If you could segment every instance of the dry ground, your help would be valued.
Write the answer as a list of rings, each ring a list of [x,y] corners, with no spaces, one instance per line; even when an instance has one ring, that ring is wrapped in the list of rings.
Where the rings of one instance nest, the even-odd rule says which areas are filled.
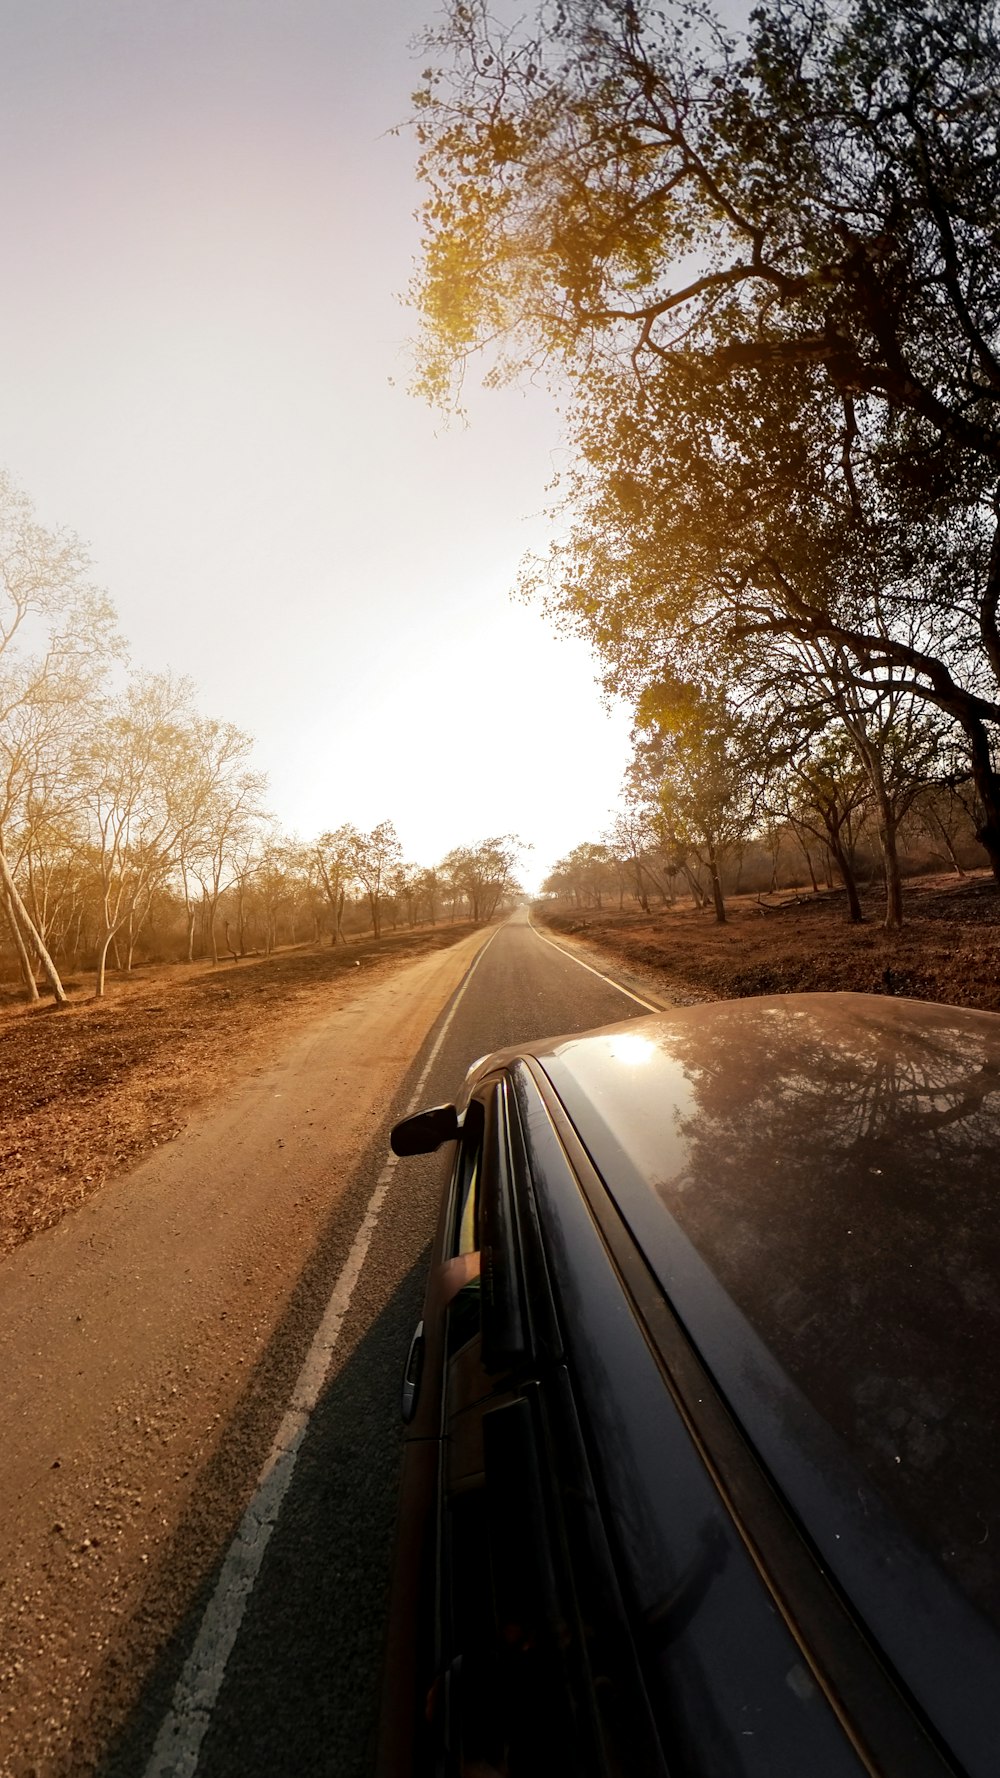
[[[728,923],[719,927],[711,910],[698,911],[686,900],[672,910],[655,907],[649,915],[612,908],[578,911],[542,904],[534,915],[557,932],[598,947],[604,956],[636,972],[669,1001],[822,990],[853,990],[888,993],[1000,1011],[1000,888],[986,871],[964,877],[936,875],[907,883],[905,894],[906,923],[899,934],[887,934],[882,928],[883,902],[877,889],[862,895],[866,921],[859,927],[848,924],[844,892],[786,892],[763,898],[764,911],[755,896],[734,897],[727,905]]]
[[[394,934],[331,950],[302,947],[214,967],[204,964],[149,967],[123,979],[110,977],[106,999],[94,1000],[90,983],[70,984],[73,999],[65,1009],[4,1003],[0,1013],[0,1254],[13,1248],[94,1194],[109,1176],[135,1163],[145,1152],[176,1136],[194,1110],[215,1105],[231,1084],[291,1025],[327,1006],[338,1007],[365,985],[425,952],[449,946],[472,930],[466,923]]]

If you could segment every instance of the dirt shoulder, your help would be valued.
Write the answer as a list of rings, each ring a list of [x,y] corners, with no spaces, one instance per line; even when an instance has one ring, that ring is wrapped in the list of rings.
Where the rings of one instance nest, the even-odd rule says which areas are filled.
[[[616,973],[665,1004],[753,995],[826,990],[847,990],[904,996],[1000,1011],[1000,886],[985,872],[961,878],[936,875],[906,885],[906,922],[901,933],[883,931],[881,897],[875,892],[863,897],[865,920],[861,927],[848,924],[842,892],[731,898],[726,925],[718,926],[711,911],[697,910],[689,903],[653,911],[573,910],[542,904],[533,909],[533,919],[581,954]]]
[[[369,986],[423,955],[448,948],[474,930],[465,923],[398,933],[336,949],[298,948],[233,964],[164,966],[109,981],[106,999],[94,1000],[89,984],[80,986],[65,1009],[5,1005],[0,1013],[0,1254],[10,1251],[94,1195],[109,1178],[134,1165],[145,1154],[178,1136],[194,1113],[218,1106],[235,1081],[303,1020],[345,1004]]]

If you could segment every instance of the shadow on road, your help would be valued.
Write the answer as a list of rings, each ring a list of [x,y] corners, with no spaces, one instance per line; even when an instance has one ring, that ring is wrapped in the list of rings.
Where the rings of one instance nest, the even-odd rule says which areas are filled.
[[[442,1157],[435,1154],[408,1162],[404,1188],[390,1191],[342,1330],[338,1361],[313,1416],[242,1627],[198,1766],[198,1778],[308,1778],[311,1773],[357,1778],[367,1770],[376,1716],[402,1438],[398,1396],[402,1366],[420,1308],[442,1183]],[[144,1589],[141,1601],[108,1650],[94,1661],[90,1706],[47,1778],[142,1778],[181,1672],[258,1474],[385,1160],[388,1125],[407,1105],[423,1061],[417,1055],[399,1084],[388,1116],[330,1213],[289,1301],[199,1479],[191,1502]]]
[[[427,1260],[426,1247],[353,1346],[345,1323],[346,1356],[317,1406],[249,1605],[198,1765],[198,1778],[303,1778],[312,1773],[354,1778],[367,1770],[376,1715],[401,1447],[398,1382],[410,1335],[420,1311]],[[299,1285],[294,1302],[259,1366],[142,1603],[96,1681],[97,1708],[109,1726],[87,1725],[108,1747],[96,1770],[101,1778],[140,1778],[245,1504],[245,1464],[238,1461],[251,1442],[263,1455],[275,1423],[275,1400],[288,1399],[301,1357],[301,1342],[289,1337],[289,1326],[307,1311],[315,1324],[317,1297],[330,1289],[330,1256],[320,1253]],[[109,1745],[106,1738],[142,1668],[149,1676]],[[82,1745],[66,1753],[65,1778],[95,1768],[80,1763]],[[179,1624],[163,1645],[164,1629],[171,1620]]]
[[[421,1303],[427,1256],[404,1281],[327,1392],[315,1414],[237,1646],[199,1764],[199,1778],[242,1778],[257,1771],[271,1778],[301,1778],[312,1773],[354,1778],[367,1770],[377,1709],[401,1449],[399,1386],[402,1361]]]

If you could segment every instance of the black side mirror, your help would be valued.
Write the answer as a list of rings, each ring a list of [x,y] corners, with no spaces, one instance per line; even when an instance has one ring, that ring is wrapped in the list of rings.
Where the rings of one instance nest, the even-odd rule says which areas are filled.
[[[433,1152],[446,1142],[457,1138],[461,1129],[455,1105],[448,1104],[425,1110],[404,1119],[393,1127],[390,1136],[390,1145],[395,1154],[403,1156]]]

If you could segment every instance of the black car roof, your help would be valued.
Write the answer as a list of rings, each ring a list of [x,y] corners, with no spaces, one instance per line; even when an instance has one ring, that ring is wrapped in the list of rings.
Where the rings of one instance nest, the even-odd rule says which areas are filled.
[[[974,1674],[994,1669],[998,1648],[983,1618],[1000,1627],[1000,1543],[995,1466],[1000,1409],[996,1378],[1000,1346],[1000,1015],[858,994],[822,994],[711,1003],[526,1047],[543,1066],[649,1264],[742,1424],[851,1595],[901,1653],[900,1667],[914,1679],[914,1662],[953,1717]]]

